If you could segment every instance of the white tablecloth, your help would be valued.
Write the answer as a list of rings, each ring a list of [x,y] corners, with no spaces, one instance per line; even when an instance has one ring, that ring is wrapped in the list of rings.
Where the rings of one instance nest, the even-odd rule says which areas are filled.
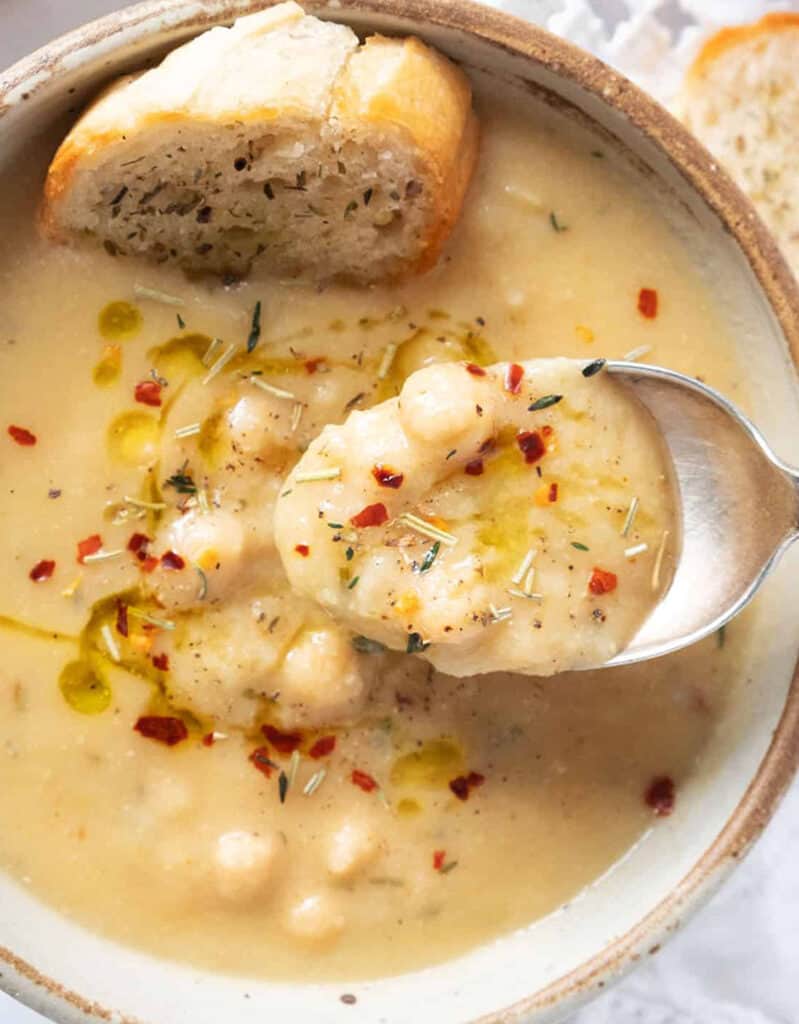
[[[799,785],[794,786],[760,843],[718,896],[660,953],[580,1013],[568,1024],[799,1024],[799,986],[795,978],[799,964]],[[608,59],[666,101],[670,100],[684,65],[704,32],[717,25],[754,18],[767,9],[799,9],[799,3],[754,0],[492,0],[497,5],[545,25]],[[124,0],[0,0],[0,68],[69,28],[124,6]],[[0,1024],[44,1024],[44,1019],[0,994]]]

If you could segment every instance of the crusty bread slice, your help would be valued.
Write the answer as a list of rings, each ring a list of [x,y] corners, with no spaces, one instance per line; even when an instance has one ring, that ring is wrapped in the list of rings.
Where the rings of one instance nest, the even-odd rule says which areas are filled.
[[[723,29],[707,41],[687,73],[679,101],[679,112],[684,122],[725,166],[748,195],[773,232],[793,268],[799,273],[799,201],[796,196],[799,179],[799,13],[772,13],[753,24]]]
[[[308,16],[290,1],[238,20],[231,28],[214,28],[169,54],[157,68],[114,84],[79,120],[54,156],[46,181],[41,223],[50,238],[64,241],[86,236],[100,241],[112,255],[141,255],[162,262],[172,260],[189,269],[244,275],[257,258],[273,273],[369,282],[422,271],[433,265],[458,215],[477,155],[477,127],[468,80],[453,64],[415,39],[371,38],[362,46],[350,28]]]

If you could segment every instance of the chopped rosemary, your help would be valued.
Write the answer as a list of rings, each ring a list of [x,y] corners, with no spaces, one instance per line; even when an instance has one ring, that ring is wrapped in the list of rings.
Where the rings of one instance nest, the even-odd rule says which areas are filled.
[[[196,598],[201,601],[205,600],[208,590],[208,583],[206,574],[200,566],[195,564],[194,567],[195,571],[198,575],[200,582],[199,590]]]
[[[309,797],[314,794],[326,777],[327,771],[325,768],[320,768],[308,780],[303,790],[303,794]]]
[[[558,219],[556,213],[550,210],[549,219],[551,226],[556,233],[560,233],[568,230],[567,225],[561,224]]]
[[[344,524],[336,522],[328,522],[327,525],[329,528],[337,530],[342,529]]]
[[[670,531],[664,529],[654,564],[651,581],[652,590],[659,588],[661,571],[667,543]]]
[[[181,494],[196,494],[197,487],[191,475],[186,471],[188,463],[184,462],[177,472],[173,474],[164,481],[163,487],[171,487]]]
[[[648,549],[648,543],[643,542],[636,545],[626,548],[624,552],[625,557],[629,559],[636,557],[637,555],[645,553]]]
[[[289,786],[288,775],[281,769],[278,779],[278,787],[280,803],[284,804]]]
[[[443,865],[439,870],[439,874],[447,874],[457,867],[459,861],[455,860],[452,860]]]
[[[528,406],[528,411],[538,411],[547,408],[556,404],[562,400],[563,396],[555,394],[549,394],[538,399]]]
[[[305,483],[329,480],[338,479],[341,475],[341,467],[329,467],[331,468],[295,473],[295,483]]]
[[[165,305],[182,307],[185,303],[183,299],[165,292],[136,283],[134,283],[133,290],[136,297],[142,299],[148,299]]]
[[[726,641],[726,623],[718,629],[716,633],[716,644],[718,649],[724,648]]]
[[[419,572],[424,573],[430,570],[440,550],[441,543],[438,539],[427,552],[420,566]]]
[[[183,330],[186,326],[186,323],[182,316],[178,313],[176,314],[176,318],[179,329]]]
[[[626,538],[629,534],[637,514],[640,502],[638,497],[634,496],[631,501],[621,532],[621,536]]]
[[[354,550],[350,545],[345,551],[345,557],[347,561],[351,561],[354,556]]]
[[[580,542],[571,542],[571,546],[576,549],[585,552],[589,551],[589,547]]]
[[[115,549],[106,551],[102,549],[92,554],[83,555],[83,563],[89,563],[105,561],[119,557],[124,554],[124,549]]]
[[[125,495],[123,498],[124,502],[136,508],[155,511],[162,511],[167,508],[167,504],[163,502],[151,502]]]
[[[446,456],[446,460],[448,460],[454,456],[457,452],[457,449],[451,449]]]
[[[190,437],[199,434],[201,431],[201,423],[196,422],[176,429],[174,433],[174,436],[179,439]]]
[[[489,610],[493,624],[512,619],[512,608],[508,607],[498,608],[492,603],[489,604]],[[526,597],[522,591],[517,591],[519,595]]]
[[[298,428],[304,412],[304,405],[298,402],[294,407],[292,413],[290,427],[291,432],[294,433]]]
[[[351,638],[351,643],[354,649],[360,653],[367,654],[380,654],[386,651],[386,646],[382,643],[362,635],[356,635]]]
[[[347,588],[348,590],[352,590],[357,584],[359,582],[360,576],[356,576],[348,583]]]
[[[233,357],[236,352],[236,345],[231,343],[228,347],[211,366],[202,381],[204,386],[210,383],[222,370]]]
[[[128,614],[132,616],[164,630],[174,630],[176,626],[175,622],[153,616],[142,610],[132,606],[128,606],[127,610]]]
[[[582,374],[585,378],[589,378],[600,372],[606,364],[606,359],[602,358],[599,358],[586,365],[582,370]]]
[[[223,343],[221,339],[217,337],[214,337],[203,355],[201,361],[204,366],[209,367],[213,361],[218,349],[220,348]]]
[[[458,538],[454,535],[435,526],[424,519],[411,513],[404,513],[399,517],[399,521],[423,535],[428,537],[433,540],[437,540],[448,546],[453,546],[457,544]]]
[[[526,554],[522,562],[519,566],[517,570],[511,578],[511,582],[517,586],[522,582],[530,569],[533,561],[538,553],[536,548],[530,548]]]
[[[347,205],[344,213],[344,217],[347,218],[358,208],[358,204],[356,200],[351,200]]]
[[[413,632],[408,635],[406,647],[406,653],[411,654],[419,653],[424,651],[429,647],[429,643],[423,641],[421,635],[417,632]]]
[[[121,658],[119,647],[113,635],[109,624],[105,623],[101,627],[100,631],[109,653],[113,661],[120,662]]]
[[[294,750],[291,755],[288,772],[288,782],[289,786],[293,785],[294,783],[299,766],[301,756],[299,750]]]
[[[274,396],[279,398],[295,400],[296,396],[291,392],[277,387],[262,380],[256,376],[250,375],[246,377],[248,381],[262,390]]]
[[[398,349],[398,345],[392,342],[387,345],[384,351],[378,368],[377,375],[378,380],[385,379],[391,368]]]
[[[506,588],[506,592],[513,597],[543,601],[543,594],[535,592],[520,589],[517,587]],[[503,618],[509,618],[510,615],[504,616],[501,612],[506,611],[510,612],[510,609],[493,609],[492,614],[497,622]]]
[[[261,313],[262,305],[259,299],[255,304],[252,316],[251,327],[246,346],[246,350],[249,354],[254,350],[258,343],[261,333]]]
[[[651,351],[652,347],[653,346],[644,344],[634,349],[623,355],[622,359],[625,361],[636,361]]]

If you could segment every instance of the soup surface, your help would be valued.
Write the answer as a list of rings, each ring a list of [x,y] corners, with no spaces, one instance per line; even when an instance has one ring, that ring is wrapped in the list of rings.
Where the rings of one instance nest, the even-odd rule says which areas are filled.
[[[439,268],[402,286],[358,290],[252,279],[244,283],[190,281],[176,272],[44,244],[34,231],[38,183],[5,180],[0,201],[0,405],[5,419],[0,477],[0,610],[4,657],[0,673],[0,863],[65,914],[126,943],[219,970],[307,980],[389,974],[428,965],[554,911],[600,878],[670,810],[720,715],[727,669],[714,643],[642,667],[535,678],[517,673],[445,676],[425,659],[424,636],[400,652],[334,620],[309,596],[291,595],[273,535],[272,516],[284,480],[323,428],[398,394],[409,374],[432,363],[487,365],[563,355],[587,363],[632,352],[733,391],[739,381],[725,324],[658,203],[606,145],[537,101],[475,81],[484,135],[479,166],[459,225]],[[623,474],[598,483],[616,538],[638,500],[627,543],[650,579],[663,526],[651,495]],[[598,568],[590,518],[563,541],[566,572],[579,582],[583,609],[599,630],[614,607],[612,587],[589,584]],[[530,545],[517,534],[501,493],[493,502],[490,541],[516,571]],[[426,536],[418,569],[434,546]]]

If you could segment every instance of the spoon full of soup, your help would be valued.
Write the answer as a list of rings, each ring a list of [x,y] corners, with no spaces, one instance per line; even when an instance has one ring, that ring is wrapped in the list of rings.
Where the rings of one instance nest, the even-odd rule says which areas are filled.
[[[276,541],[291,584],[353,630],[353,642],[361,651],[400,650],[425,658],[442,671],[461,676],[507,669],[541,676],[565,670],[627,664],[673,652],[716,631],[749,601],[781,551],[797,534],[796,476],[772,454],[755,428],[721,395],[682,374],[637,363],[543,359],[483,367],[470,363],[434,364],[409,376],[399,394],[321,431],[285,482],[275,512]]]

